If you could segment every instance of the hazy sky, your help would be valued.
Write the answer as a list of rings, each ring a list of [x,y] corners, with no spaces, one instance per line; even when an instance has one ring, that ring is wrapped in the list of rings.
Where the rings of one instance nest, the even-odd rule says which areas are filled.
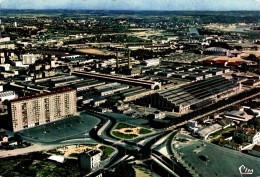
[[[2,8],[7,9],[73,9],[108,10],[260,10],[260,0],[0,0],[2,3]]]

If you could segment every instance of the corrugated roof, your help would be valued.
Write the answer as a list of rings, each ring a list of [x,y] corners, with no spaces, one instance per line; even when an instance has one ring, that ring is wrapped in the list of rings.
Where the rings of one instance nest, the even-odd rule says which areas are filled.
[[[46,93],[41,94],[25,97],[24,97],[16,99],[10,100],[10,102],[15,102],[29,99],[41,97],[50,95],[55,94],[66,92],[72,91],[75,89],[70,89],[72,88],[68,89],[62,90]]]

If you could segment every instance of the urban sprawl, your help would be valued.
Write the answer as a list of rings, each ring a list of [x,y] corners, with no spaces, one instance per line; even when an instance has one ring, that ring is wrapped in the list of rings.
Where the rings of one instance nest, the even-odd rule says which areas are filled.
[[[260,176],[260,21],[260,12],[200,12],[96,11],[30,10],[2,10],[0,32],[0,176],[89,176],[100,177],[113,176],[117,177],[180,176],[239,176],[243,174]]]

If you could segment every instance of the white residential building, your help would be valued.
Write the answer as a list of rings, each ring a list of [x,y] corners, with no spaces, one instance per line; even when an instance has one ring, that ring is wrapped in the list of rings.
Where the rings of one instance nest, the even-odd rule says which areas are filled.
[[[28,128],[59,120],[67,117],[75,115],[77,113],[76,108],[77,99],[76,96],[76,90],[70,89],[58,91],[55,92],[45,93],[29,97],[27,97],[11,100],[9,104],[9,113],[12,120],[12,125],[13,131],[19,131]]]
[[[100,167],[101,163],[101,160],[102,152],[98,150],[93,150],[89,152],[85,152],[81,154],[80,153],[79,159],[80,167],[85,170],[90,171],[94,170]]]

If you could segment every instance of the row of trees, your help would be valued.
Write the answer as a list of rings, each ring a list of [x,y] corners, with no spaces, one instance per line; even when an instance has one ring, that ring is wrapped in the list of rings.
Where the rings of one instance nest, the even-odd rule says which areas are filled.
[[[254,117],[254,118],[248,121],[247,124],[249,127],[252,127],[257,130],[260,131],[260,117]]]
[[[141,49],[137,50],[131,52],[131,56],[135,58],[136,59],[140,60],[154,58],[161,57],[165,57],[165,56],[170,54],[174,52],[174,50],[169,48],[170,49],[160,50],[161,51],[145,50]]]

